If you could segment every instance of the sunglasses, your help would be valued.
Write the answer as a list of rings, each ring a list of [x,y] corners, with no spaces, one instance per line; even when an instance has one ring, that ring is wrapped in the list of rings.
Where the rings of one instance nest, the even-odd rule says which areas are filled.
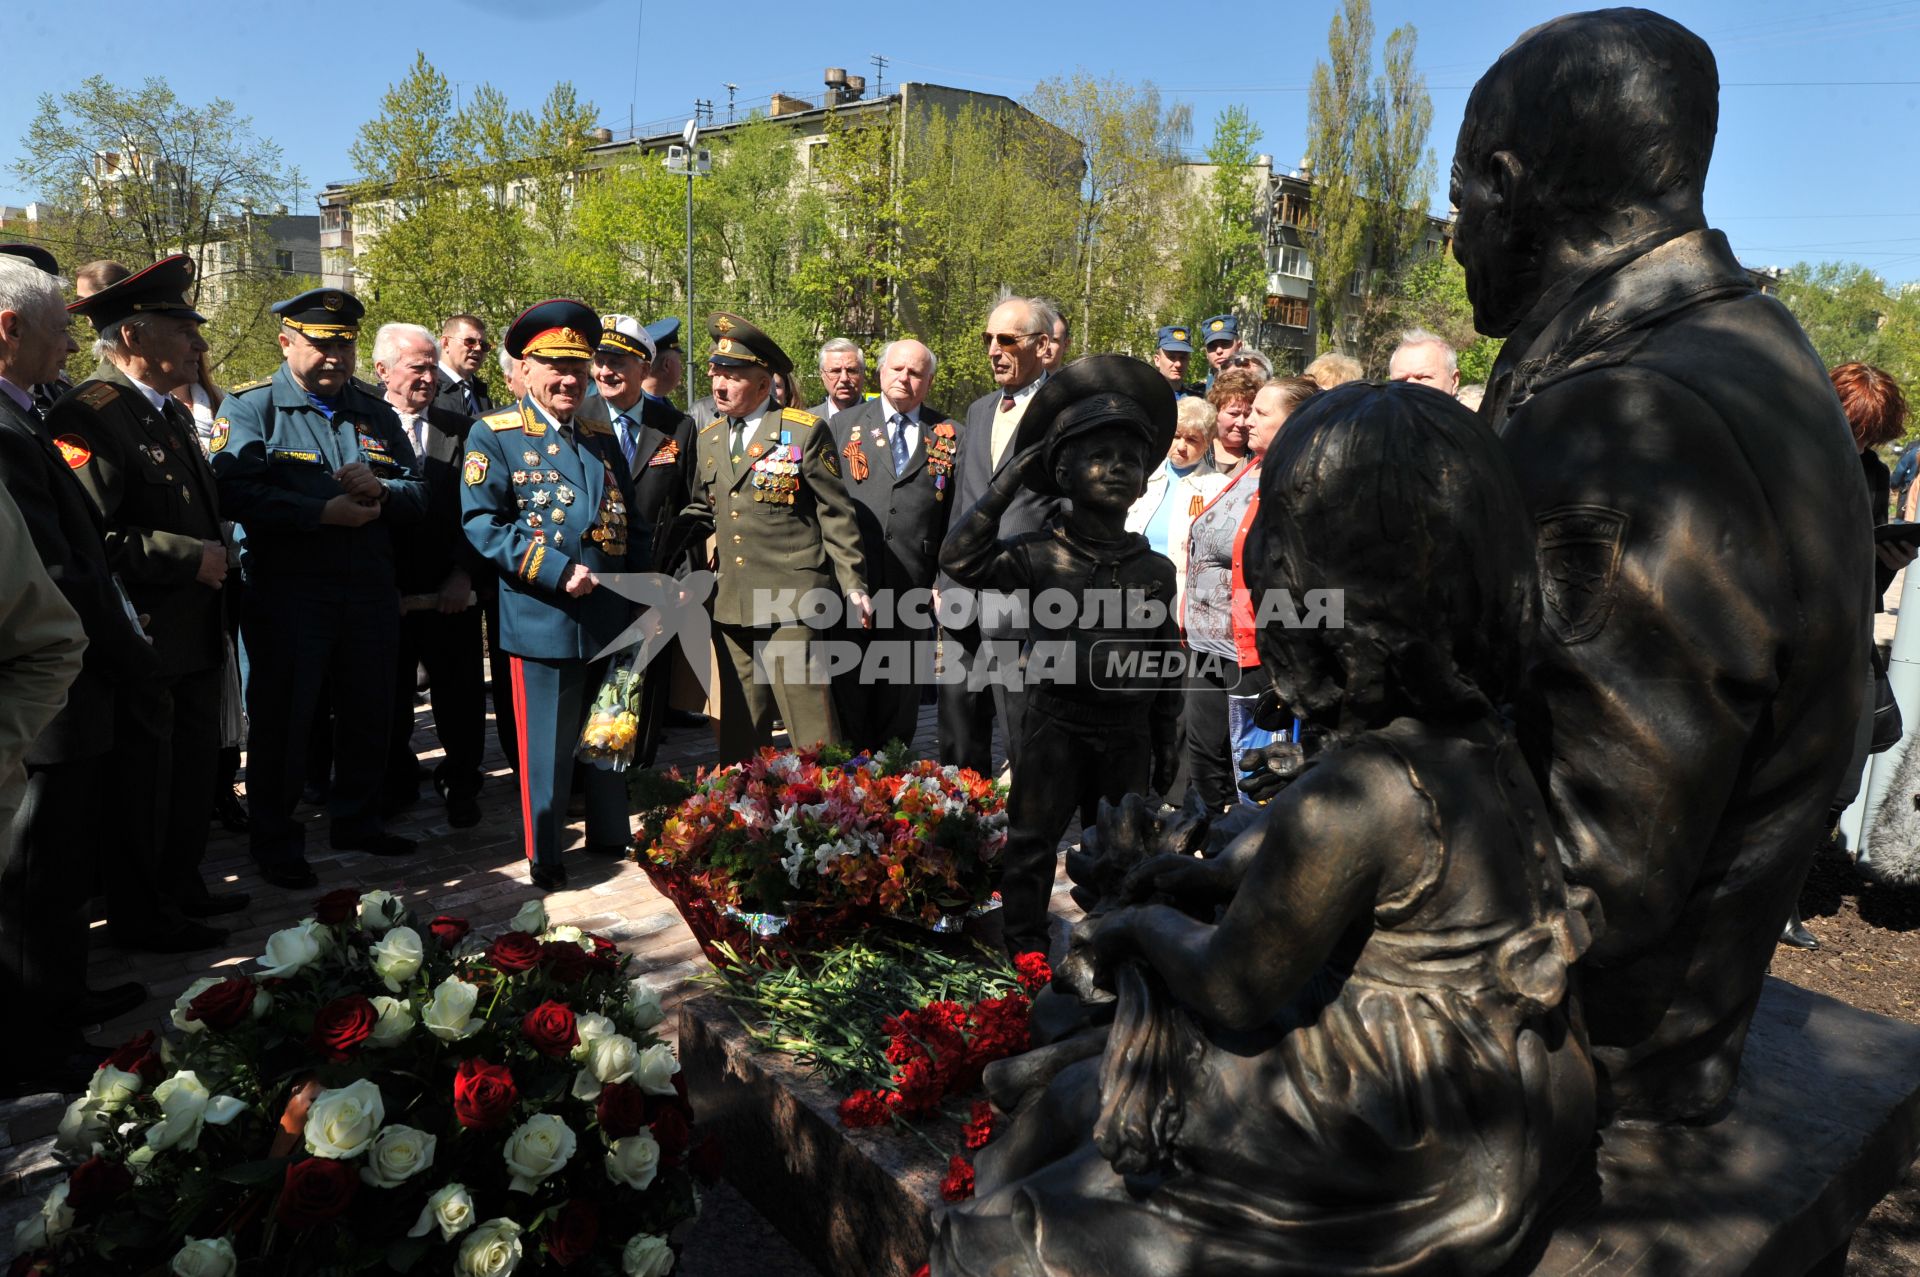
[[[1024,333],[1000,333],[984,332],[982,336],[983,346],[989,349],[996,344],[1003,349],[1012,349],[1025,339],[1042,335],[1036,332]]]
[[[492,343],[484,338],[470,337],[460,338],[457,344],[464,347],[477,347],[483,351],[491,349]]]

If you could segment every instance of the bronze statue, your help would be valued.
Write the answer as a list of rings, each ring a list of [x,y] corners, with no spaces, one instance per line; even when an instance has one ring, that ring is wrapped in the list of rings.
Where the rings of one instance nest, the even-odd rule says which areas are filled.
[[[1024,738],[1015,752],[1008,805],[1009,837],[1001,868],[1004,937],[1010,953],[1048,952],[1048,909],[1059,842],[1076,810],[1091,821],[1099,801],[1169,784],[1178,741],[1179,693],[1127,661],[1128,651],[1170,650],[1177,642],[1174,566],[1139,534],[1125,531],[1126,512],[1143,493],[1149,468],[1165,455],[1174,431],[1177,404],[1168,382],[1146,363],[1109,354],[1078,360],[1037,390],[1016,430],[1016,456],[951,533],[940,558],[944,571],[963,586],[1022,594],[1033,601]],[[1068,497],[1071,507],[1036,532],[998,540],[1000,518],[1024,485],[1046,497]],[[1051,592],[1072,605],[1064,617],[1040,606]]]
[[[1136,798],[1103,810],[1098,838],[1072,866],[1089,906],[1058,979],[1110,1023],[989,1069],[988,1087],[1015,1121],[977,1160],[978,1198],[941,1215],[931,1267],[938,1277],[1232,1277],[1493,1272],[1518,1249],[1552,1191],[1583,1158],[1594,1129],[1594,1075],[1569,1000],[1568,969],[1589,940],[1584,916],[1568,904],[1545,802],[1502,713],[1533,633],[1533,538],[1514,478],[1495,436],[1450,398],[1423,386],[1355,383],[1314,398],[1291,419],[1268,455],[1246,563],[1253,592],[1344,586],[1345,629],[1263,627],[1258,648],[1279,700],[1325,733],[1326,744],[1247,832],[1207,859],[1180,854],[1204,840],[1195,812],[1172,818]],[[1156,838],[1173,851],[1140,859]]]
[[[1788,311],[1755,289],[1719,232],[1706,228],[1700,200],[1717,122],[1717,76],[1711,50],[1683,26],[1645,10],[1619,9],[1564,16],[1523,34],[1472,90],[1452,167],[1456,246],[1480,331],[1506,337],[1481,413],[1506,445],[1537,537],[1543,617],[1519,699],[1521,743],[1549,797],[1567,878],[1597,892],[1605,924],[1582,969],[1582,999],[1607,1103],[1618,1116],[1692,1120],[1713,1115],[1727,1098],[1773,945],[1809,867],[1858,722],[1869,639],[1870,538],[1859,513],[1859,462],[1823,367]]]

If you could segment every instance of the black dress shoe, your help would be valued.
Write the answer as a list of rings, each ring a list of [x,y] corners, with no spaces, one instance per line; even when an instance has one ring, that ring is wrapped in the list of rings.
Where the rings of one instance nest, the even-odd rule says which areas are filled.
[[[629,849],[628,844],[618,843],[589,843],[584,847],[587,853],[594,856],[611,859],[623,858],[627,856]]]
[[[263,880],[271,885],[294,890],[315,887],[318,883],[317,876],[309,864],[302,860],[259,865],[259,873]]]
[[[394,857],[408,855],[417,849],[413,840],[385,832],[375,833],[332,838],[331,845],[334,850],[345,851],[358,851],[382,857]]]
[[[1796,913],[1788,921],[1779,938],[1779,943],[1798,949],[1811,951],[1821,949],[1821,944],[1817,937],[1804,926]]]
[[[89,989],[78,1000],[65,1022],[76,1026],[98,1024],[115,1019],[137,1008],[149,998],[147,987],[137,982],[129,982],[98,990]]]
[[[250,825],[249,814],[243,802],[231,786],[220,786],[217,790],[213,806],[213,816],[224,829],[230,832],[246,832]]]
[[[251,897],[246,893],[237,892],[214,894],[203,889],[199,892],[185,895],[179,902],[180,911],[190,918],[203,918],[223,915],[244,910],[250,903]]]
[[[176,924],[148,929],[116,928],[109,922],[108,935],[113,944],[121,948],[156,953],[186,953],[204,950],[224,944],[229,932],[194,921],[183,919]]]
[[[545,866],[536,864],[530,869],[529,876],[533,885],[544,890],[550,891],[563,889],[567,884],[568,876],[564,866]]]
[[[467,828],[479,823],[481,814],[475,790],[454,791],[444,779],[436,778],[434,782],[436,792],[443,799],[450,827]]]

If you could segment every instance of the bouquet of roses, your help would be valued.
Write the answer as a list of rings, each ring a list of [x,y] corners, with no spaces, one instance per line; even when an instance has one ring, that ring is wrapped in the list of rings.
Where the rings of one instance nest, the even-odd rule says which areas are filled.
[[[631,765],[635,753],[645,671],[639,664],[640,648],[630,654],[612,663],[592,704],[577,750],[577,757],[604,770],[622,771]]]
[[[871,756],[828,747],[794,752],[762,751],[755,759],[702,774],[690,794],[661,822],[648,854],[653,865],[683,876],[717,903],[757,912],[788,914],[800,909],[880,913],[932,923],[986,903],[1007,835],[1005,790],[974,772],[909,757],[902,748]]]
[[[182,1277],[231,1277],[242,1261],[258,1272],[427,1271],[489,1277],[536,1269],[657,1277],[673,1267],[676,1229],[698,1212],[692,1172],[710,1170],[718,1148],[696,1136],[676,1059],[652,1032],[664,1016],[657,994],[607,939],[549,923],[539,903],[529,903],[504,933],[484,945],[458,917],[418,920],[389,892],[325,895],[309,919],[271,936],[253,971],[196,980],[172,1008],[173,1041],[145,1033],[110,1056],[61,1122],[58,1142],[74,1163],[71,1174],[15,1232],[15,1251],[45,1274],[171,1272]]]

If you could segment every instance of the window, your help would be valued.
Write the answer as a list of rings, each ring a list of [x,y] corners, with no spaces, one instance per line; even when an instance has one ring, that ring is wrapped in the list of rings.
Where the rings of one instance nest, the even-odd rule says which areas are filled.
[[[1297,328],[1305,328],[1309,326],[1310,318],[1310,304],[1306,299],[1292,298],[1275,298],[1270,304],[1269,309],[1271,318],[1281,325]]]
[[[1304,279],[1312,279],[1312,267],[1304,249],[1296,246],[1282,245],[1279,250],[1278,263],[1278,273]]]
[[[290,250],[275,250],[275,269],[282,274],[292,274],[294,270],[294,253]]]

